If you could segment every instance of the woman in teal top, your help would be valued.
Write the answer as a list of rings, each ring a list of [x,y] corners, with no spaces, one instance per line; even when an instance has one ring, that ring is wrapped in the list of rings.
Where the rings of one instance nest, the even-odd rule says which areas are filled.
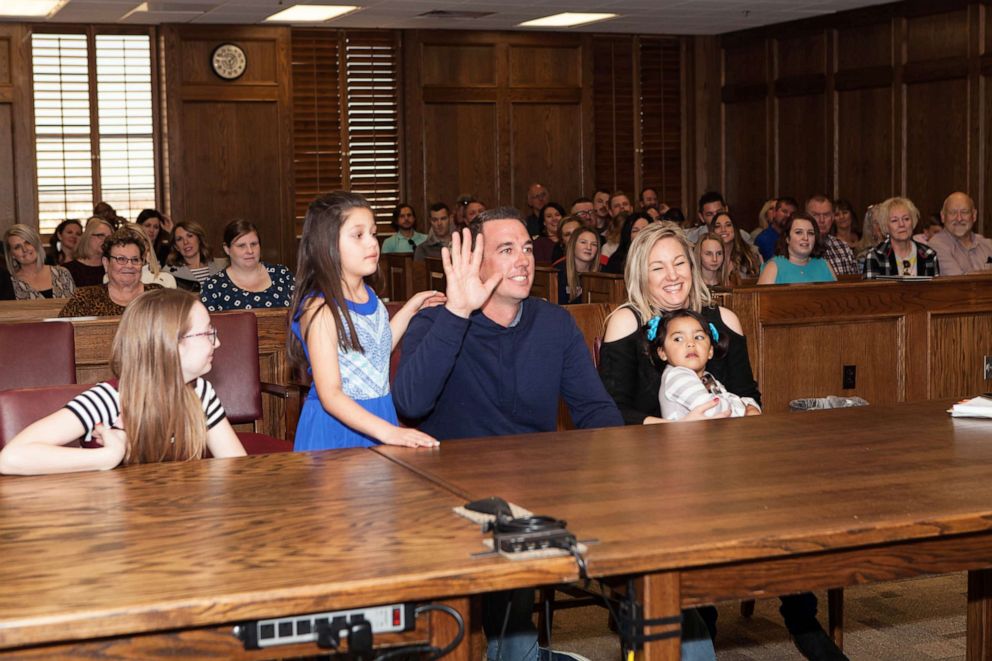
[[[823,240],[819,233],[817,224],[812,217],[803,212],[796,212],[787,222],[776,247],[776,256],[764,264],[757,284],[778,284],[835,281],[836,277],[828,262],[821,257],[824,251]]]

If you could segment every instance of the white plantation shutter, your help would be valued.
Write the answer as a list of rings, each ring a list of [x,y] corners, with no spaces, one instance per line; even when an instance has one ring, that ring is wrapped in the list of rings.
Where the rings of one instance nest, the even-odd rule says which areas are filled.
[[[32,49],[37,170],[40,227],[42,232],[51,231],[63,219],[68,217],[85,218],[92,214],[93,194],[87,36],[82,34],[36,34],[32,35]]]
[[[112,205],[120,215],[133,221],[142,209],[155,207],[155,181],[153,135],[151,62],[150,43],[147,35],[96,35],[96,75],[99,129],[100,176],[101,199]]]
[[[50,233],[63,218],[85,218],[91,215],[95,201],[106,200],[124,217],[133,220],[141,209],[155,206],[155,186],[152,104],[151,44],[148,34],[129,35],[56,34],[34,33],[32,43],[37,171],[40,231]],[[95,71],[89,69],[89,49],[94,51]],[[96,108],[90,103],[91,91],[95,91]],[[93,162],[99,162],[99,172],[93,173]]]

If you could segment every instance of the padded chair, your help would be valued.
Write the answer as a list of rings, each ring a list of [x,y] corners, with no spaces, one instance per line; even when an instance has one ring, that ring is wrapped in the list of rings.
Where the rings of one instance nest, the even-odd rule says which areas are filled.
[[[294,445],[289,441],[258,433],[258,423],[263,417],[262,392],[288,400],[299,398],[296,388],[260,382],[257,319],[251,311],[210,314],[211,321],[218,334],[221,343],[214,353],[211,371],[204,376],[214,387],[232,425],[250,423],[254,426],[254,430],[236,432],[248,455],[292,451]],[[299,410],[299,402],[287,402],[287,410]]]
[[[76,384],[74,329],[70,322],[26,322],[0,324],[0,390],[41,386]]]
[[[0,391],[0,449],[18,433],[32,423],[58,410],[74,397],[89,388],[89,385],[55,385],[26,388],[19,388]]]

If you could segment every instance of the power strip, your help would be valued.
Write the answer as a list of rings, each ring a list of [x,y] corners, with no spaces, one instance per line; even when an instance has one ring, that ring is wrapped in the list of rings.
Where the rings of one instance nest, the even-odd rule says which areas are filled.
[[[372,634],[408,631],[415,628],[414,606],[410,603],[389,605],[309,614],[247,622],[237,625],[234,629],[235,635],[242,640],[246,649],[257,649],[289,644],[315,642],[317,638],[319,625],[325,622],[329,624],[332,630],[348,630],[352,623],[362,620],[370,622]]]

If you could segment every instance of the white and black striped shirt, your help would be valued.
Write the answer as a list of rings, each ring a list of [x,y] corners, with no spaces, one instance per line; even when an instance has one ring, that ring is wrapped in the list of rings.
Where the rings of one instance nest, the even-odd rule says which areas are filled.
[[[65,408],[69,409],[81,422],[85,431],[84,440],[89,441],[97,424],[112,426],[121,415],[119,391],[111,382],[102,382],[77,396],[66,404]],[[201,401],[206,419],[206,426],[209,431],[226,417],[224,409],[212,385],[203,378],[197,378],[193,385],[194,390]]]

